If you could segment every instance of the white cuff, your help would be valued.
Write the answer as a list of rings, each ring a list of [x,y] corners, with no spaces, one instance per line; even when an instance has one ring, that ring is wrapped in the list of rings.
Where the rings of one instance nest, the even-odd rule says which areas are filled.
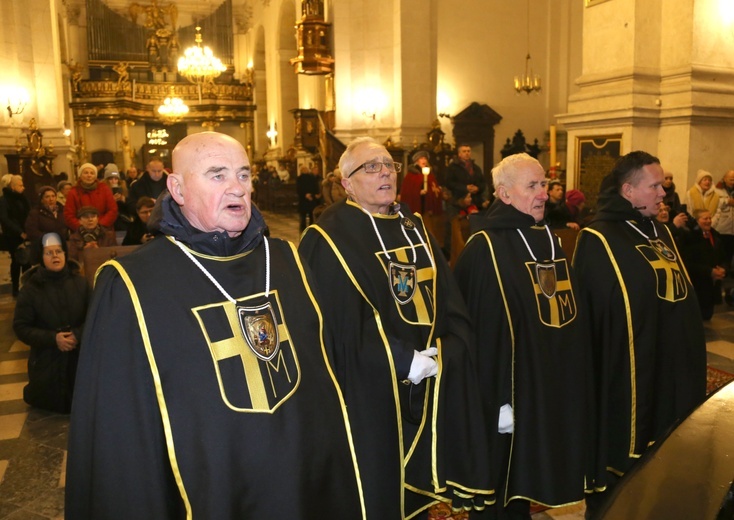
[[[498,425],[498,433],[505,434],[514,432],[514,421],[513,410],[510,404],[506,404],[500,407]]]

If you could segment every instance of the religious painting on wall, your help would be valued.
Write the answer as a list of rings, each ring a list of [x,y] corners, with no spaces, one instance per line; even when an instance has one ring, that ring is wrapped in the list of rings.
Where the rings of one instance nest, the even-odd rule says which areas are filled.
[[[611,172],[617,160],[621,156],[622,142],[622,134],[600,136],[577,137],[576,148],[576,179],[578,179],[578,188],[585,194],[587,207],[596,209],[599,191],[603,178]]]

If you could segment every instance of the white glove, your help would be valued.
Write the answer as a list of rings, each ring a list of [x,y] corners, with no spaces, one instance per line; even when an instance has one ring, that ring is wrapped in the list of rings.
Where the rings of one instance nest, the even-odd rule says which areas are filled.
[[[415,350],[409,373],[408,378],[412,383],[417,385],[425,378],[435,376],[438,371],[438,363],[430,356],[437,355],[437,350],[434,346],[421,352]]]
[[[498,433],[505,434],[514,432],[514,421],[513,410],[510,404],[506,404],[500,407],[498,426]]]

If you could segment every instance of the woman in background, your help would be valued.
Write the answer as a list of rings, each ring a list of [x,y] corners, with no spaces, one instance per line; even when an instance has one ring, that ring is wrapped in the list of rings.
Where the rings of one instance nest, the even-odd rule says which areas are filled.
[[[17,337],[31,347],[28,363],[28,382],[23,391],[24,401],[29,405],[51,411],[62,413],[70,412],[82,330],[91,293],[86,279],[79,274],[79,265],[72,261],[66,262],[66,244],[62,237],[55,233],[47,233],[36,243],[34,263],[39,263],[23,275],[24,283],[17,300],[13,322],[13,328]]]
[[[56,233],[65,238],[69,235],[67,229],[64,219],[63,210],[63,205],[58,203],[56,190],[50,186],[42,186],[39,191],[39,196],[38,205],[31,210],[25,224],[25,230],[28,240],[33,241],[38,241],[45,233]]]

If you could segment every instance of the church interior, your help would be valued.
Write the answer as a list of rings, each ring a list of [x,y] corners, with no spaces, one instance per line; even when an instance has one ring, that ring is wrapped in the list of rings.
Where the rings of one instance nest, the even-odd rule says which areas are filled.
[[[602,180],[619,156],[642,149],[658,157],[682,193],[694,183],[699,168],[712,172],[716,182],[734,165],[730,144],[734,138],[734,4],[729,0],[408,0],[2,0],[0,12],[0,174],[22,174],[28,195],[67,176],[73,182],[80,164],[116,164],[122,173],[134,166],[142,171],[151,158],[160,157],[169,168],[171,151],[184,136],[203,131],[224,132],[241,142],[257,168],[287,169],[291,179],[278,195],[259,198],[273,235],[299,241],[294,179],[302,166],[320,162],[322,172],[332,172],[347,144],[356,137],[370,136],[384,144],[396,161],[407,165],[416,150],[428,151],[439,178],[459,145],[466,142],[485,173],[505,155],[525,151],[539,160],[550,176],[559,178],[568,189],[582,190],[592,208]],[[13,304],[7,278],[9,260],[0,259],[0,518],[62,518],[67,417],[32,410],[21,399],[28,348],[15,340],[12,329]],[[734,374],[734,314],[723,305],[706,328],[710,367]],[[583,506],[563,512],[537,512],[534,518],[583,518]]]

